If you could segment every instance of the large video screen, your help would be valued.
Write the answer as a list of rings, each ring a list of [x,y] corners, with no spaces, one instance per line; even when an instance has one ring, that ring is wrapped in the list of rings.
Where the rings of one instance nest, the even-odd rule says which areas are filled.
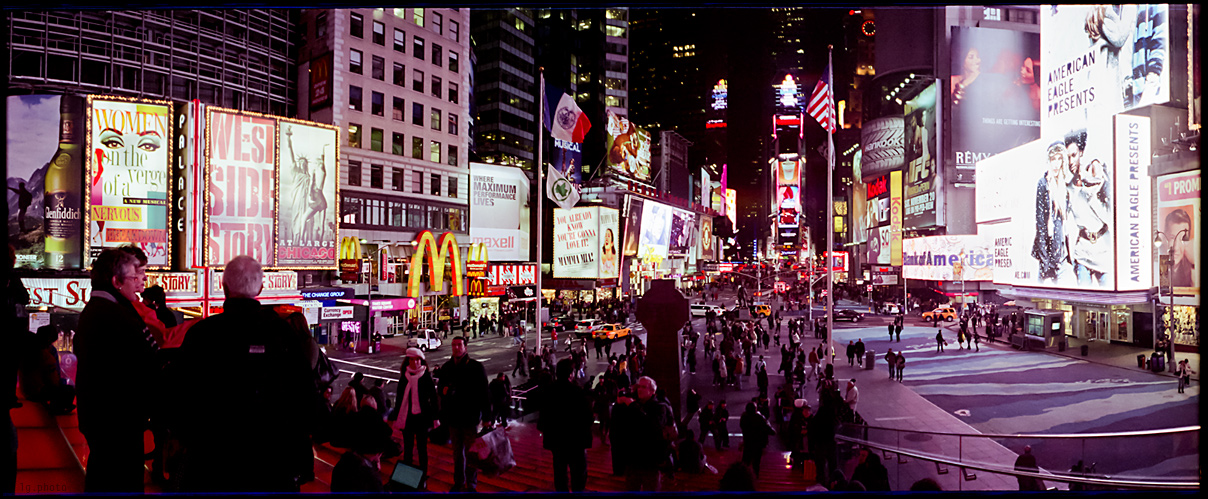
[[[673,211],[671,207],[647,199],[643,205],[643,211],[637,256],[642,259],[651,257],[664,258],[668,257],[670,240]]]
[[[166,101],[151,101],[109,97],[89,96],[88,130],[86,147],[88,208],[89,263],[105,248],[134,244],[147,254],[149,268],[165,268],[169,265],[170,241],[168,236],[171,163],[173,156],[173,134],[171,104]]]
[[[972,169],[978,160],[1038,139],[1040,131],[1041,80],[1044,73],[1040,65],[1040,36],[1035,33],[1004,29],[952,27],[951,62],[952,135],[955,167]]]
[[[627,205],[625,215],[625,224],[623,242],[623,256],[633,256],[637,255],[640,239],[640,230],[642,217],[644,213],[643,207],[644,199],[630,194],[627,198]]]
[[[470,234],[472,242],[486,245],[491,259],[497,261],[529,261],[530,207],[528,177],[519,168],[481,163],[470,163],[470,203],[471,207]]]
[[[937,225],[942,219],[938,207],[943,206],[943,174],[941,166],[937,121],[938,117],[937,84],[933,83],[905,104],[905,185],[904,224],[906,228],[921,228]]]
[[[616,115],[608,112],[606,125],[607,147],[606,164],[615,171],[625,176],[646,182],[651,182],[651,140],[650,133],[634,125],[625,117]]]
[[[668,246],[668,255],[683,256],[687,255],[692,246],[691,245],[694,229],[695,231],[695,214],[691,212],[677,209],[672,209],[672,214],[671,229]]]
[[[339,184],[338,129],[327,126],[318,126],[281,119],[278,126],[280,159],[278,198],[278,226],[276,267],[331,267],[336,258],[336,237],[338,221],[336,192]]]

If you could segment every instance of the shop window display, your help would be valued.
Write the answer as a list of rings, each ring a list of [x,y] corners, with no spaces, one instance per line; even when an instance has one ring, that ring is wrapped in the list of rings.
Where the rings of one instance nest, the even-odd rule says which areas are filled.
[[[1162,323],[1164,329],[1172,332],[1173,339],[1176,345],[1185,345],[1198,347],[1199,327],[1198,307],[1186,306],[1175,306],[1173,309],[1173,327],[1171,323],[1171,315],[1163,312]],[[1166,307],[1169,312],[1171,307]]]

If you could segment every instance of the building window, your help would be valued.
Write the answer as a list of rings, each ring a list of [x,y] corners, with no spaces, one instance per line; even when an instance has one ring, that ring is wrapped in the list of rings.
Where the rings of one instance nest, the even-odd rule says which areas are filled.
[[[383,152],[384,130],[377,128],[371,128],[371,150],[379,152]]]
[[[450,21],[449,31],[452,39],[456,42],[460,42],[459,27],[459,23],[456,21]]]
[[[371,69],[372,73],[372,78],[382,81],[384,81],[384,66],[385,62],[384,58],[377,56],[372,56],[372,65]]]
[[[423,27],[424,23],[425,9],[421,8],[413,9],[413,21],[417,26]]]
[[[435,163],[440,163],[442,150],[440,142],[432,141],[430,145],[430,156],[429,160]]]
[[[431,21],[432,29],[439,35],[443,35],[443,28],[442,24],[443,20],[441,14],[434,12],[431,17]]]
[[[396,28],[394,30],[394,34],[393,49],[398,52],[405,53],[405,47],[406,35],[404,31]]]
[[[626,28],[617,26],[608,25],[606,28],[606,36],[613,37],[622,38],[626,38]]]
[[[423,105],[419,103],[413,102],[412,121],[413,125],[423,126],[422,118],[424,109]]]
[[[362,111],[363,105],[363,96],[361,87],[355,86],[350,86],[350,92],[349,101],[350,109],[358,111]]]
[[[356,38],[363,38],[363,15],[354,12],[350,14],[351,21],[350,34]]]
[[[457,104],[459,99],[458,92],[458,86],[452,83],[449,85],[448,98],[449,102]]]
[[[449,113],[448,118],[448,132],[453,135],[458,135],[458,119],[456,113]]]
[[[397,155],[405,155],[404,150],[405,146],[404,135],[396,132],[392,132],[392,154]]]
[[[350,72],[357,74],[363,74],[363,70],[362,66],[363,62],[363,55],[361,51],[354,49],[350,49],[350,64],[349,68]]]
[[[434,130],[440,131],[441,127],[441,111],[438,109],[431,109],[430,120],[430,127]]]
[[[362,182],[362,165],[360,161],[356,161],[350,160],[349,163],[348,185],[355,186],[360,186]]]
[[[354,148],[361,148],[361,125],[354,123],[350,123],[348,127],[349,141],[349,147]]]
[[[442,208],[437,206],[427,206],[428,223],[432,229],[445,230],[446,228],[447,221],[444,215]]]
[[[420,60],[425,60],[424,40],[417,36],[413,38],[413,56]]]
[[[404,121],[404,108],[405,104],[404,99],[397,97],[393,97],[392,100],[393,107],[392,108],[392,118],[397,121]]]
[[[422,159],[423,155],[423,139],[419,137],[413,137],[412,142],[412,157],[415,159]],[[421,182],[422,184],[422,177]]]
[[[400,86],[405,88],[405,65],[398,63],[393,63],[393,84]]]
[[[371,92],[371,110],[373,115],[380,116],[384,116],[384,96],[381,92]]]
[[[424,207],[418,204],[408,203],[407,208],[407,225],[411,227],[424,227]],[[422,180],[418,183],[422,184]]]
[[[448,148],[448,165],[453,166],[458,166],[458,162],[459,158],[458,153],[458,147],[451,145]]]
[[[315,20],[316,38],[322,39],[326,37],[327,31],[327,12],[321,12],[316,15]]]
[[[465,232],[465,218],[463,215],[464,211],[462,209],[454,208],[448,208],[448,221],[449,225],[447,229],[451,230]]]
[[[423,71],[417,70],[413,70],[413,85],[412,87],[413,91],[421,93],[424,91],[424,75]]]
[[[438,98],[442,96],[442,79],[437,76],[432,76],[431,89],[432,95]]]
[[[405,205],[399,202],[392,201],[389,202],[390,220],[390,225],[397,227],[403,226]]]
[[[372,39],[373,43],[384,46],[385,38],[385,27],[383,23],[374,20],[373,25],[373,37]]]
[[[443,50],[441,46],[434,43],[432,47],[432,55],[431,59],[433,64],[438,67],[443,67]]]
[[[458,52],[451,51],[449,54],[449,70],[455,73],[459,73],[459,57]]]
[[[371,164],[371,170],[370,187],[375,188],[382,188],[383,184],[383,166],[376,164]]]
[[[405,171],[401,168],[392,168],[392,190],[400,192],[404,190],[404,177]]]
[[[441,175],[434,173],[430,174],[430,195],[435,196],[440,196],[440,187]]]
[[[424,173],[420,171],[415,171],[414,174],[413,186],[412,192],[418,194],[422,193],[424,178]]]

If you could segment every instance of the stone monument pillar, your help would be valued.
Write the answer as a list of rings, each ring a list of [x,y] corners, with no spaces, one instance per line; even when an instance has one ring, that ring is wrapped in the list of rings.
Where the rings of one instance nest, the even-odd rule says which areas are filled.
[[[688,300],[675,288],[673,280],[667,279],[652,280],[650,288],[638,302],[636,313],[638,321],[642,323],[647,332],[647,352],[644,374],[654,379],[659,388],[664,389],[675,412],[677,420],[683,417],[683,396],[686,385],[684,378],[688,375],[682,370],[680,330],[690,318]]]

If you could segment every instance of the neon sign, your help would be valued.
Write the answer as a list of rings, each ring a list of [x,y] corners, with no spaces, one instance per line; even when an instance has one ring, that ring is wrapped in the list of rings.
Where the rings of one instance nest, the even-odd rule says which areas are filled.
[[[428,256],[429,272],[429,289],[436,290],[443,288],[443,282],[446,259],[451,258],[451,281],[450,296],[457,296],[464,295],[463,277],[458,246],[455,236],[451,233],[447,232],[441,235],[438,240],[431,231],[425,230],[418,235],[415,242],[417,246],[410,263],[408,285],[408,297],[418,297],[422,263],[424,256]]]

